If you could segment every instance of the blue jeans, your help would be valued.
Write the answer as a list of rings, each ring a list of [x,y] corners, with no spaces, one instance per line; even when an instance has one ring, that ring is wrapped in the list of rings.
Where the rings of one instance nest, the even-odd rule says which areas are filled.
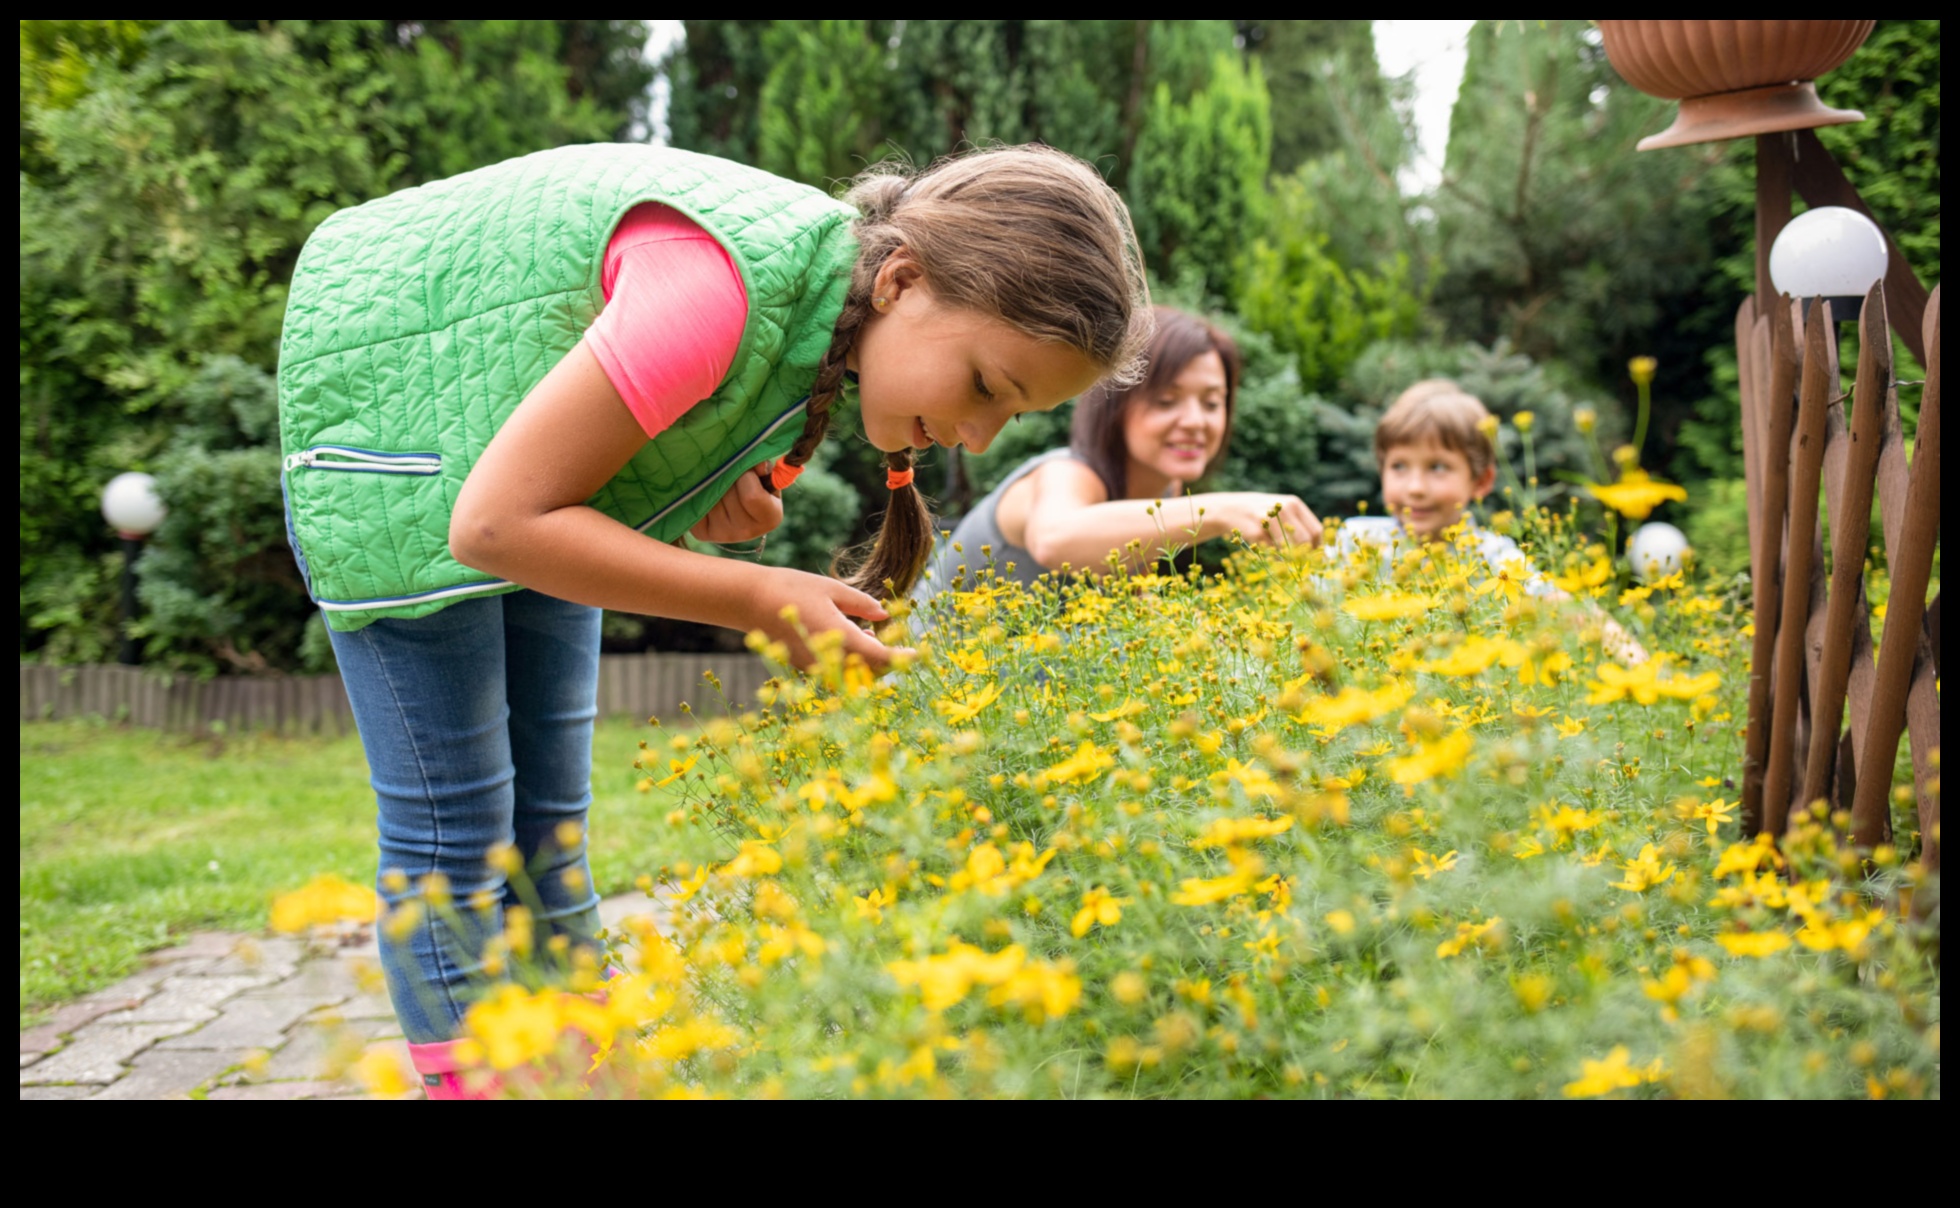
[[[386,619],[331,638],[367,756],[378,804],[381,893],[388,911],[379,930],[382,967],[408,1042],[431,1043],[453,1039],[473,995],[491,979],[483,961],[487,943],[504,931],[506,909],[521,902],[534,914],[537,957],[546,957],[553,936],[588,946],[599,929],[596,895],[587,863],[584,830],[588,812],[601,619],[600,610],[523,591],[453,604],[433,615],[413,620]],[[502,844],[511,844],[525,871],[513,879],[486,856]],[[424,882],[433,873],[447,880],[450,903],[428,901]]]

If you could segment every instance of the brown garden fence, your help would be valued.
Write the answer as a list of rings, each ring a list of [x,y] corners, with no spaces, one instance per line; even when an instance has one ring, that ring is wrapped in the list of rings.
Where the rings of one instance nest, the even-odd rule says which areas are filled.
[[[1925,868],[1939,868],[1939,597],[1925,601],[1940,531],[1940,290],[1933,290],[1909,346],[1923,349],[1926,369],[1915,444],[1909,464],[1900,422],[1887,310],[1889,281],[1874,285],[1861,305],[1856,376],[1849,392],[1842,391],[1836,330],[1828,301],[1813,300],[1807,313],[1789,298],[1746,300],[1737,316],[1754,593],[1754,645],[1743,800],[1746,832],[1783,833],[1794,812],[1820,800],[1850,811],[1853,839],[1865,849],[1890,840],[1892,771],[1902,730],[1908,737]],[[1892,582],[1880,640],[1874,646],[1865,572],[1873,497],[1878,501],[1885,558]]]
[[[22,721],[93,716],[166,731],[269,730],[287,733],[341,734],[353,731],[352,713],[339,676],[225,677],[203,680],[114,665],[51,666],[20,664],[20,716]],[[602,716],[675,717],[685,702],[697,713],[713,715],[746,705],[771,674],[766,663],[752,654],[610,654],[601,658],[597,701]]]

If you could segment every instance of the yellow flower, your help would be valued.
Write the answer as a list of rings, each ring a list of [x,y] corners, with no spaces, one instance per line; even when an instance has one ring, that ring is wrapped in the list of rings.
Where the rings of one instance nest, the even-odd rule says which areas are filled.
[[[1519,410],[1513,417],[1513,425],[1522,433],[1528,433],[1534,425],[1535,417],[1534,413],[1528,410]]]
[[[1628,366],[1629,376],[1638,385],[1650,384],[1654,377],[1657,367],[1657,360],[1650,356],[1640,356],[1630,359]]]
[[[1612,883],[1614,887],[1637,893],[1643,892],[1672,878],[1677,868],[1673,863],[1662,864],[1658,851],[1652,843],[1644,845],[1637,858],[1620,864],[1625,875],[1622,880]]]
[[[1631,519],[1644,521],[1659,504],[1670,501],[1684,501],[1687,497],[1685,489],[1679,486],[1654,480],[1642,470],[1627,467],[1617,484],[1588,484],[1588,492],[1607,506]]]
[[[1441,872],[1448,871],[1456,867],[1459,853],[1453,849],[1440,856],[1435,856],[1419,848],[1410,848],[1415,861],[1414,875],[1429,879]]]
[[[917,988],[927,1011],[940,1012],[962,1001],[974,986],[997,986],[1005,982],[1026,963],[1026,950],[1020,945],[1010,945],[996,953],[989,954],[974,946],[954,940],[945,954],[930,956],[918,961],[892,961],[885,968],[903,989]]]
[[[1086,783],[1093,781],[1106,769],[1115,765],[1114,755],[1101,750],[1094,743],[1084,740],[1073,755],[1048,769],[1042,775],[1049,784]]]
[[[1389,761],[1386,767],[1392,779],[1399,784],[1410,786],[1441,776],[1452,774],[1462,768],[1467,761],[1474,744],[1472,736],[1466,730],[1457,730],[1433,742],[1422,742],[1414,754]]]
[[[1121,906],[1127,903],[1129,899],[1113,897],[1103,886],[1096,886],[1082,895],[1080,908],[1073,917],[1070,927],[1071,934],[1077,938],[1083,937],[1095,926],[1113,926],[1120,922],[1122,915]]]
[[[1239,843],[1280,834],[1291,828],[1293,820],[1289,815],[1276,818],[1218,818],[1209,823],[1197,839],[1193,840],[1191,846],[1198,849]]]
[[[1099,722],[1113,722],[1145,712],[1148,707],[1144,702],[1134,699],[1129,699],[1119,706],[1109,711],[1089,714],[1092,719]]]
[[[1631,1065],[1629,1051],[1625,1046],[1615,1046],[1603,1060],[1582,1060],[1581,1078],[1564,1085],[1563,1092],[1566,1097],[1595,1097],[1658,1080],[1666,1075],[1658,1059],[1646,1067],[1636,1068]]]
[[[1884,919],[1883,910],[1873,910],[1847,920],[1828,921],[1814,912],[1795,936],[1796,940],[1815,951],[1841,950],[1856,954],[1874,926]]]
[[[413,1084],[398,1055],[384,1048],[376,1047],[366,1051],[354,1064],[353,1071],[358,1081],[372,1094],[385,1098],[398,1098],[406,1094]]]
[[[1258,873],[1242,867],[1229,874],[1211,879],[1191,878],[1182,881],[1179,890],[1171,899],[1174,904],[1190,906],[1210,905],[1239,895],[1254,887]]]
[[[1324,914],[1324,920],[1332,931],[1341,936],[1350,935],[1355,929],[1356,921],[1352,913],[1346,910],[1337,909]]]
[[[1389,593],[1370,597],[1348,600],[1342,606],[1344,611],[1362,621],[1380,621],[1400,619],[1422,615],[1436,607],[1437,602],[1432,596],[1398,593]]]
[[[871,890],[867,895],[853,897],[857,918],[870,921],[874,925],[883,921],[883,909],[890,906],[896,901],[896,892],[892,886],[887,885]]]
[[[1081,998],[1081,982],[1068,965],[1048,962],[1031,962],[1017,969],[988,995],[988,1002],[995,1007],[1019,1006],[1029,1022],[1038,1023],[1066,1015]]]
[[[1498,925],[1502,921],[1500,916],[1493,916],[1479,923],[1459,923],[1453,937],[1440,943],[1435,950],[1438,958],[1447,958],[1457,956],[1469,945],[1476,942]]]
[[[1759,931],[1743,933],[1720,933],[1714,938],[1726,951],[1736,956],[1766,957],[1782,951],[1790,946],[1792,941],[1788,935],[1779,931]]]
[[[1597,423],[1597,413],[1594,408],[1582,406],[1574,409],[1573,416],[1575,428],[1583,435],[1592,433]]]
[[[1418,670],[1453,677],[1465,677],[1480,674],[1500,660],[1513,665],[1523,660],[1526,650],[1518,643],[1507,640],[1496,640],[1473,634],[1442,657],[1418,665]]]
[[[1784,862],[1780,854],[1776,851],[1772,837],[1767,834],[1760,834],[1748,844],[1740,843],[1732,845],[1723,852],[1712,875],[1718,879],[1725,876],[1756,871],[1766,863],[1772,867],[1781,867]]]
[[[467,1036],[481,1046],[485,1061],[495,1070],[509,1070],[551,1054],[557,1049],[564,1026],[556,992],[533,993],[519,986],[507,984],[498,987],[495,993],[476,1002],[466,1012],[464,1023]]]
[[[1280,795],[1282,789],[1265,770],[1254,765],[1247,765],[1234,758],[1228,760],[1228,766],[1210,778],[1214,784],[1218,786],[1217,793],[1221,798],[1227,796],[1223,786],[1230,783],[1238,783],[1249,798],[1270,798]]]
[[[1318,697],[1309,701],[1295,718],[1300,724],[1324,728],[1335,732],[1352,725],[1370,722],[1402,708],[1413,697],[1414,687],[1406,682],[1395,681],[1373,691],[1349,686],[1333,697]]]
[[[316,925],[329,925],[343,921],[372,922],[376,917],[379,900],[373,889],[331,874],[323,874],[315,877],[299,890],[277,896],[272,904],[270,921],[273,930],[284,933],[300,932]]]
[[[1556,723],[1554,727],[1561,737],[1568,738],[1574,737],[1585,730],[1585,720],[1569,717],[1563,721]]]
[[[950,725],[962,725],[970,721],[1000,696],[1001,689],[997,683],[989,683],[979,691],[971,694],[956,693],[946,698],[934,702],[934,708],[942,714]]]
[[[665,787],[682,779],[698,762],[698,756],[691,756],[684,760],[669,760],[669,774],[655,783],[655,787]]]
[[[738,855],[719,871],[730,877],[744,878],[773,875],[782,869],[782,856],[765,840],[744,840]]]

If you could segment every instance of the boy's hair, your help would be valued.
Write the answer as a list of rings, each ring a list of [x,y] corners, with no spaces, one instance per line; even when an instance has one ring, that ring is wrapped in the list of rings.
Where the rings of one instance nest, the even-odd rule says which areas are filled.
[[[1128,384],[1115,380],[1103,381],[1079,398],[1072,418],[1070,448],[1100,477],[1112,501],[1127,498],[1128,453],[1122,422],[1131,404],[1146,394],[1166,388],[1191,360],[1208,352],[1218,353],[1226,378],[1224,438],[1217,454],[1201,471],[1200,478],[1222,460],[1231,435],[1241,370],[1241,356],[1233,339],[1202,318],[1168,306],[1154,306],[1155,327],[1140,379]]]
[[[1437,378],[1420,381],[1404,390],[1379,421],[1374,433],[1374,448],[1378,466],[1385,462],[1388,452],[1395,447],[1431,440],[1465,457],[1473,479],[1479,478],[1495,464],[1495,450],[1486,429],[1491,414],[1479,399],[1463,391],[1453,380]]]
[[[914,176],[906,165],[880,164],[858,177],[844,197],[862,214],[852,227],[860,246],[844,306],[811,389],[804,430],[783,460],[794,467],[806,463],[824,437],[843,381],[847,355],[870,314],[874,278],[889,256],[902,246],[917,263],[934,294],[949,305],[999,319],[1024,334],[1075,349],[1118,381],[1138,377],[1143,349],[1151,335],[1152,316],[1141,254],[1127,209],[1113,189],[1084,161],[1043,145],[986,147],[940,160]],[[846,580],[867,593],[905,595],[930,556],[934,522],[916,486],[895,489],[872,548]],[[904,449],[885,455],[891,470],[910,469],[914,452]]]

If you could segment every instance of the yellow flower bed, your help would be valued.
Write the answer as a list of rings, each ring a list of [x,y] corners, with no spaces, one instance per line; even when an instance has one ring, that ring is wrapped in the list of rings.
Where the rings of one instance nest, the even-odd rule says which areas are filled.
[[[1597,548],[1561,553],[1565,523],[1529,518],[1542,529],[1534,556],[1585,598],[1553,603],[1492,583],[1476,556],[1434,552],[1330,566],[1318,552],[1241,552],[1220,577],[1135,576],[1027,589],[991,581],[937,601],[914,665],[882,680],[832,661],[819,676],[780,679],[740,716],[651,738],[643,764],[685,794],[649,885],[678,903],[669,935],[618,936],[630,972],[598,995],[500,990],[471,1019],[487,1058],[539,1051],[540,1009],[602,1051],[589,1078],[561,1077],[564,1092],[752,1096],[1252,1097],[1257,1096],[1938,1096],[1939,975],[1923,938],[1898,912],[1914,886],[1916,835],[1863,861],[1839,843],[1844,819],[1808,814],[1780,847],[1736,834],[1746,650],[1735,600],[1672,580],[1617,615],[1656,657],[1634,669],[1604,659],[1598,631],[1621,586]]]

